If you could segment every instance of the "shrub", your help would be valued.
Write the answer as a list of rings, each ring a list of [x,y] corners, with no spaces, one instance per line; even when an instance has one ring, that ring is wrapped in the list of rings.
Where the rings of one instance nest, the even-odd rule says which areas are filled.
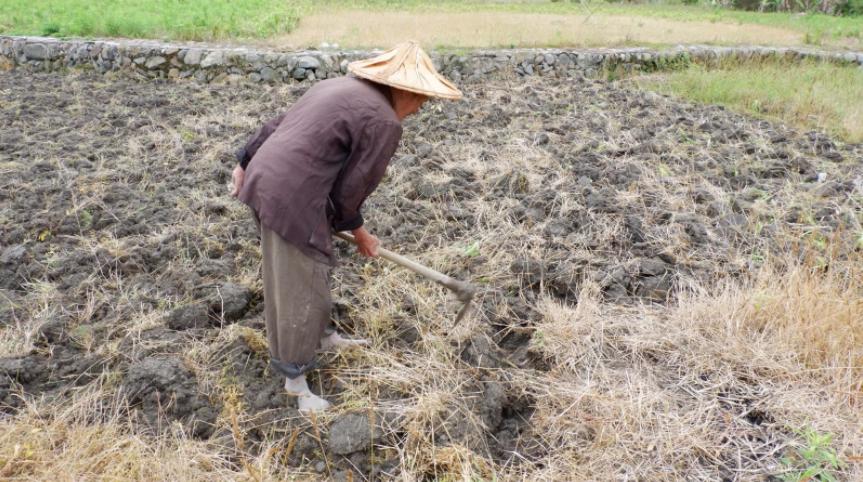
[[[863,15],[863,0],[845,0],[839,4],[837,9],[837,13],[841,15],[852,16]]]

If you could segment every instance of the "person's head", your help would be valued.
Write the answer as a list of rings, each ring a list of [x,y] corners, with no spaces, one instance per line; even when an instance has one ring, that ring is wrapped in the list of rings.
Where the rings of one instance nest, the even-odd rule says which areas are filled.
[[[457,87],[438,73],[432,61],[416,42],[410,41],[401,44],[373,58],[352,62],[348,66],[349,72],[358,77],[391,87],[393,108],[401,120],[418,111],[424,102],[432,97],[455,100],[462,98],[462,94]]]
[[[401,120],[419,111],[422,106],[429,98],[428,96],[396,88],[391,86],[392,100],[392,104],[397,116]]]

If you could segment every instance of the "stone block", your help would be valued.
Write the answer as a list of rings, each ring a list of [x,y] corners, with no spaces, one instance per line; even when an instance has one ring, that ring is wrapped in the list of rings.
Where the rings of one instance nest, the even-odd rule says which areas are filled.
[[[31,60],[49,60],[55,56],[53,46],[43,43],[28,43],[24,45],[22,50],[25,57]]]
[[[112,45],[108,45],[102,48],[101,57],[105,60],[112,60],[116,59],[118,54],[118,50],[117,46]]]
[[[302,69],[311,70],[317,69],[321,67],[321,62],[318,58],[309,55],[305,55],[298,58],[297,67]]]
[[[154,69],[158,68],[167,62],[166,58],[161,56],[153,56],[146,60],[145,67],[148,69]]]
[[[274,63],[278,66],[283,67],[291,66],[290,65],[292,58],[292,57],[286,54],[280,54],[277,58],[276,63]]]
[[[209,68],[213,67],[225,65],[225,55],[223,51],[217,51],[210,51],[203,59],[199,65],[203,68]]]
[[[325,54],[321,56],[322,67],[326,70],[332,70],[336,64],[335,60],[334,60],[333,56],[326,54]]]
[[[269,67],[265,67],[260,70],[260,80],[267,82],[274,80],[276,76],[275,70]]]

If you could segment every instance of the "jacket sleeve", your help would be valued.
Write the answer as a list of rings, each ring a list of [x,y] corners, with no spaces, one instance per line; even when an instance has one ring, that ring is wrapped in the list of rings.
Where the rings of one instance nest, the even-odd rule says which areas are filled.
[[[246,169],[250,161],[261,146],[276,129],[284,118],[287,113],[283,113],[264,124],[248,141],[244,146],[237,151],[236,157],[241,167]]]
[[[402,128],[399,123],[391,121],[380,121],[367,124],[359,137],[352,142],[351,151],[345,162],[344,167],[336,181],[330,194],[331,205],[333,212],[332,228],[336,231],[343,231],[357,229],[365,223],[360,210],[366,198],[371,194],[381,181],[391,158],[397,149],[402,133]]]

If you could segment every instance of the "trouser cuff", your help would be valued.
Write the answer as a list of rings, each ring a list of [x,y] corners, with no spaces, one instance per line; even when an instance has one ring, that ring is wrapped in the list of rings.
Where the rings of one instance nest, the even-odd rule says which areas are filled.
[[[315,359],[311,360],[309,363],[303,364],[288,362],[283,362],[271,357],[270,363],[276,372],[289,378],[296,378],[318,367]]]

